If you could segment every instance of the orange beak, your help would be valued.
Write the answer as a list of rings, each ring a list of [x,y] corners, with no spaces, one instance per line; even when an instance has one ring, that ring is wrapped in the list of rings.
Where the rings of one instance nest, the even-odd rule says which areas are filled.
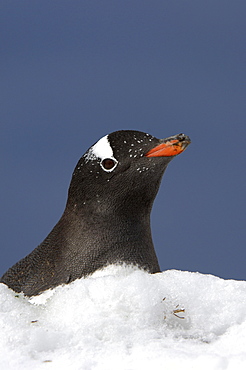
[[[173,136],[166,139],[163,139],[161,143],[155,147],[145,154],[146,157],[166,157],[175,156],[183,152],[186,148],[191,142],[190,138],[187,136],[183,134],[180,134]]]

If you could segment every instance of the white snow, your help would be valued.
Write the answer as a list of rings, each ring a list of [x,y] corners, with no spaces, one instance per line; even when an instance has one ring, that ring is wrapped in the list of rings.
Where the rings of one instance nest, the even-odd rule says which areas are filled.
[[[152,369],[157,370],[198,370],[202,369],[211,370],[237,370],[246,369],[246,281],[224,280],[210,275],[172,270],[157,274],[151,275],[131,267],[112,266],[87,278],[78,280],[68,285],[60,286],[37,297],[29,299],[13,292],[4,285],[0,283],[0,370],[35,369],[132,370]]]

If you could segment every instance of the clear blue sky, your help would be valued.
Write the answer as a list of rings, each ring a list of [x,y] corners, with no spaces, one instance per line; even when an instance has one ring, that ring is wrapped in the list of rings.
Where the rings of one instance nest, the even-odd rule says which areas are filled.
[[[0,149],[1,180],[0,184],[1,208],[0,224],[1,242],[0,276],[9,267],[36,247],[46,236],[61,216],[65,205],[71,175],[80,156],[103,135],[119,129],[134,129],[146,132],[160,138],[183,132],[191,137],[192,143],[184,153],[172,161],[165,174],[152,214],[153,239],[162,270],[172,268],[213,274],[225,278],[246,279],[245,183],[246,91],[246,21],[246,1],[146,1],[142,0],[86,1],[8,1],[0,2],[1,76]]]

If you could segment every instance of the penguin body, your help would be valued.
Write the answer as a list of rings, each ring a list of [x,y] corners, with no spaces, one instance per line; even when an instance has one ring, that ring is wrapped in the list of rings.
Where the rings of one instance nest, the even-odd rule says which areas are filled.
[[[189,138],[182,134],[160,140],[150,135],[137,131],[126,130],[114,132],[102,138],[96,143],[82,156],[74,170],[68,193],[67,203],[62,217],[42,243],[27,256],[18,262],[3,275],[0,281],[4,283],[17,292],[23,292],[28,296],[37,295],[45,290],[61,284],[66,284],[76,279],[86,276],[107,265],[123,263],[135,265],[152,273],[160,271],[151,236],[150,221],[150,212],[164,172],[171,159],[185,149],[190,142]]]

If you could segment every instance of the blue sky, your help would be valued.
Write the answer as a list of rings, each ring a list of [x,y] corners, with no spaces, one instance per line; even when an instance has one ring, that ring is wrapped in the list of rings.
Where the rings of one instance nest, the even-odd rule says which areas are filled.
[[[71,175],[80,156],[103,135],[119,129],[133,129],[147,132],[159,138],[183,132],[191,137],[192,143],[184,153],[172,161],[166,172],[152,212],[152,233],[161,269],[177,269],[209,273],[225,278],[246,279],[245,264],[246,253],[245,248],[245,150],[246,76],[245,19],[246,3],[242,1],[92,1],[24,1],[3,1],[0,7],[1,73],[0,148],[1,180],[1,249],[0,274],[36,247],[46,236],[61,216],[65,205]]]

